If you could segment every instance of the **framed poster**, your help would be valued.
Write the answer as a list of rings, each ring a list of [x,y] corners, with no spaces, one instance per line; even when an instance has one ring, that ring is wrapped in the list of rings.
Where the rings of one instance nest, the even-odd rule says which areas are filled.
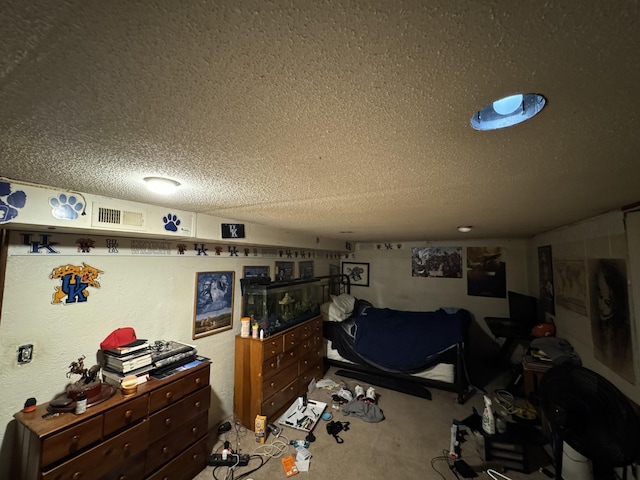
[[[270,266],[243,266],[243,278],[253,277],[257,277],[270,278]]]
[[[314,274],[314,262],[312,261],[300,261],[299,264],[299,277],[303,279],[306,279],[313,278]]]
[[[232,329],[233,325],[233,314],[235,271],[223,271],[221,272],[202,272],[196,273],[196,285],[193,326],[193,333],[192,338],[194,339]]]
[[[294,272],[295,262],[291,261],[275,261],[275,281],[293,280],[294,276]]]
[[[362,286],[369,286],[369,263],[342,262],[342,274],[348,275],[350,280],[351,285]]]

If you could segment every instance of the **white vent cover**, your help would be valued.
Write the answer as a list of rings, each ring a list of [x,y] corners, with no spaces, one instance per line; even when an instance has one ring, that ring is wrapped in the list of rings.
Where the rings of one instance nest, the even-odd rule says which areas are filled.
[[[145,211],[137,211],[127,210],[110,205],[101,205],[94,203],[92,211],[92,226],[97,227],[102,227],[112,229],[141,231],[145,230]]]

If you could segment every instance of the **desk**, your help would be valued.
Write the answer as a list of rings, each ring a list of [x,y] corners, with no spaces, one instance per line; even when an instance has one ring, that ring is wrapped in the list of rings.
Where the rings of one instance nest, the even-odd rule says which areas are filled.
[[[498,360],[510,363],[511,356],[518,345],[522,345],[527,347],[532,337],[530,333],[531,329],[527,324],[504,317],[485,317],[485,320],[492,334],[497,338],[504,338],[504,341],[497,355]]]

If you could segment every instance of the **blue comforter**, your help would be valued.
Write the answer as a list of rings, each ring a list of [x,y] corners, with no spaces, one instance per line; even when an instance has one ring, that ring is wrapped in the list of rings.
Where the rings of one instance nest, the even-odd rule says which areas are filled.
[[[387,369],[401,371],[417,370],[428,364],[431,357],[463,341],[467,325],[464,324],[466,317],[440,309],[433,312],[415,312],[394,310],[386,308],[369,308],[354,320],[356,327],[353,346],[355,351],[366,360]]]

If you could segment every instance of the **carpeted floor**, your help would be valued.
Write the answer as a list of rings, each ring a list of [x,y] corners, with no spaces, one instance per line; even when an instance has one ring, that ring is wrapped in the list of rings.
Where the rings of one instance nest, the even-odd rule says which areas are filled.
[[[299,473],[299,479],[315,480],[324,479],[364,479],[368,480],[399,479],[457,479],[446,456],[450,446],[450,433],[453,420],[462,420],[473,414],[473,408],[482,413],[483,397],[478,393],[464,405],[457,404],[455,393],[432,389],[433,399],[429,400],[404,394],[375,386],[377,402],[385,417],[382,422],[368,423],[360,418],[343,415],[342,410],[331,409],[331,397],[340,387],[330,389],[316,389],[309,398],[327,403],[327,411],[332,413],[334,421],[349,422],[349,430],[339,433],[344,443],[338,443],[326,430],[327,422],[322,421],[313,430],[316,440],[307,447],[311,455],[308,471]],[[229,441],[234,451],[252,455],[248,466],[235,468],[231,473],[227,467],[208,467],[193,480],[228,479],[272,480],[286,477],[281,462],[282,457],[297,453],[288,441],[304,439],[304,432],[284,426],[280,437],[269,436],[263,447],[256,443],[253,428],[249,430],[231,419],[233,429],[212,439],[213,452],[221,452],[224,440]],[[469,432],[461,446],[461,456],[470,466],[479,466],[484,463],[480,455],[482,437]],[[508,469],[505,473],[512,480],[542,480],[548,477],[537,471],[527,474]],[[334,369],[330,369],[325,377],[353,391],[357,381],[337,376]],[[497,378],[486,390],[492,395],[495,388],[503,388],[503,378]],[[488,474],[480,471],[478,478],[489,479]],[[365,389],[370,385],[362,385]]]

